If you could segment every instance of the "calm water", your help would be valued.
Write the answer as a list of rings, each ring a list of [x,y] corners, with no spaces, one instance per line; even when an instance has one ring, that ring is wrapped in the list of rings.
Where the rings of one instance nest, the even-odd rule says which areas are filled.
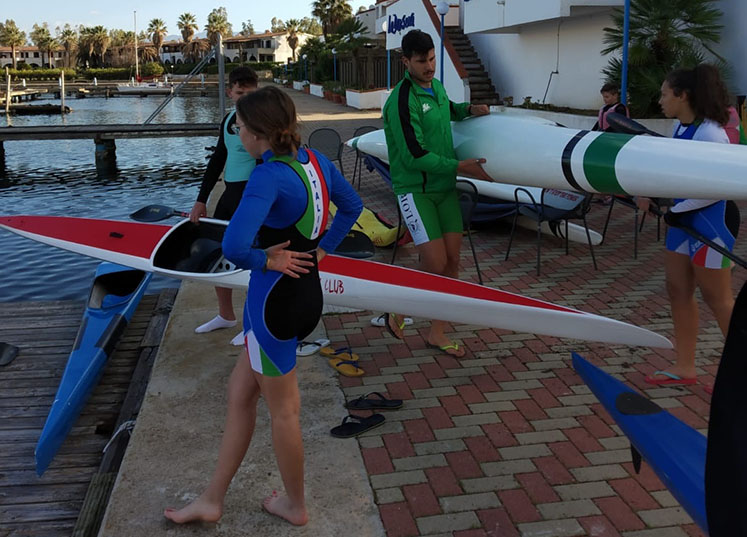
[[[214,145],[214,137],[164,138],[116,140],[117,168],[98,174],[95,164],[93,140],[60,140],[25,142],[5,142],[5,170],[0,169],[0,214],[11,215],[19,214],[52,215],[123,219],[142,206],[157,203],[188,210],[194,202],[206,163],[206,146]],[[40,244],[0,230],[0,257],[3,261],[0,273],[0,301],[85,299],[97,261]],[[12,116],[9,123],[14,126],[81,124],[143,123],[162,100],[162,96],[136,97],[67,99],[66,104],[74,109],[68,116]],[[221,117],[217,98],[205,97],[175,98],[153,122],[157,123],[186,122],[218,122]],[[154,278],[150,291],[179,283],[165,278]],[[7,118],[3,114],[0,118],[0,129],[8,125]],[[36,103],[52,103],[60,101],[41,100]]]

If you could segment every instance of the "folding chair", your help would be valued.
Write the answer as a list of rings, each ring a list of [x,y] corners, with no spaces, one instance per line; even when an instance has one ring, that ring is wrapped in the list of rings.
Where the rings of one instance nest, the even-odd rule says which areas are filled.
[[[340,135],[334,129],[325,127],[314,130],[309,136],[307,146],[318,151],[332,161],[338,161],[341,173],[345,176],[342,161],[342,152],[343,146]]]
[[[583,221],[595,271],[597,267],[591,237],[586,220],[586,216],[591,206],[592,194],[586,194],[578,204],[571,208],[556,208],[545,203],[545,194],[554,190],[543,188],[539,204],[527,189],[519,187],[514,192],[516,211],[513,218],[511,232],[505,258],[508,260],[518,217],[522,215],[537,221],[537,264],[536,269],[538,277],[540,273],[541,251],[541,226],[543,222],[548,222],[565,220],[565,242],[566,256],[569,252],[568,227],[568,221],[572,219],[579,219]],[[530,201],[529,203],[519,201],[519,192],[526,195]]]
[[[629,196],[613,195],[611,199],[608,212],[602,234],[602,242],[604,242],[614,205],[618,203],[624,206],[634,209],[634,259],[637,259],[638,243],[638,234],[642,231],[647,212],[642,215],[639,222],[639,209],[633,197]],[[658,209],[664,206],[668,205],[667,200],[663,199],[652,199],[652,204]],[[661,216],[657,216],[657,242],[661,240]]]

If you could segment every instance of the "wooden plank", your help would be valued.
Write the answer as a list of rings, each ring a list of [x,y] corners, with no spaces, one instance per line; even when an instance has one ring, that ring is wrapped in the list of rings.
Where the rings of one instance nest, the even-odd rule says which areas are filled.
[[[0,490],[6,490],[13,489],[18,486],[33,485],[56,485],[68,483],[88,483],[92,475],[97,472],[95,467],[69,467],[59,468],[55,465],[51,465],[49,469],[41,477],[37,476],[35,470],[11,470],[4,472],[3,481],[3,485]]]
[[[86,454],[76,453],[58,455],[55,458],[50,471],[65,468],[74,468],[78,469],[85,468],[97,468],[100,461],[100,453],[88,453]],[[13,470],[24,470],[35,473],[35,462],[32,453],[28,457],[12,457],[0,456],[0,466],[3,470],[3,472]]]
[[[30,505],[10,505],[0,506],[0,519],[8,523],[33,523],[45,521],[73,520],[77,519],[80,507],[80,502],[49,502],[40,505],[32,510]]]
[[[95,537],[98,533],[110,495],[116,479],[116,472],[109,472],[105,473],[98,473],[93,476],[72,534],[73,537]]]
[[[68,480],[63,483],[54,484],[46,483],[35,485],[22,485],[10,487],[0,487],[0,506],[5,505],[48,503],[54,501],[80,501],[80,498],[85,496],[89,483],[89,479],[79,482],[75,482]]]
[[[7,534],[1,533],[2,537],[69,537],[75,522],[71,520],[53,520],[51,521],[37,521],[30,523],[18,522],[14,524]],[[3,525],[0,521],[0,530],[3,530]],[[6,528],[11,527],[6,525]]]
[[[179,289],[164,289],[160,294],[152,314],[151,320],[142,339],[142,346],[159,346],[161,340],[177,294]]]

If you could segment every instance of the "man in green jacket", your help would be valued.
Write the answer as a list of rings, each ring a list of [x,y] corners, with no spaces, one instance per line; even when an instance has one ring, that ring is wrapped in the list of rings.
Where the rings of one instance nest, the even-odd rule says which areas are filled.
[[[457,104],[450,101],[442,83],[434,77],[436,64],[434,45],[430,35],[419,30],[412,30],[402,38],[403,61],[406,69],[405,77],[393,90],[383,109],[383,115],[392,183],[403,218],[412,236],[420,257],[420,270],[457,279],[462,237],[462,220],[456,185],[457,174],[491,181],[481,165],[486,159],[457,160],[453,146],[450,122],[490,113],[486,105]],[[446,322],[433,320],[427,343],[453,356],[462,357],[466,351],[451,340],[444,334]],[[388,314],[385,325],[392,335],[401,339],[404,324],[400,315]]]

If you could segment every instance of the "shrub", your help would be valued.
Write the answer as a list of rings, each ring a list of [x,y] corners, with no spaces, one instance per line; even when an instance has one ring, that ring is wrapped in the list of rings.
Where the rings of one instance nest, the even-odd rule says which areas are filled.
[[[164,72],[164,67],[160,63],[154,62],[150,62],[143,65],[141,71],[141,75],[146,77],[161,76]]]
[[[86,79],[91,80],[95,77],[99,80],[126,80],[133,76],[134,76],[134,68],[91,68],[81,72],[80,75]]]
[[[15,78],[24,78],[28,80],[56,80],[60,77],[60,73],[63,69],[44,69],[40,68],[35,70],[27,69],[9,69],[9,74]],[[76,69],[66,68],[64,70],[65,74],[66,80],[73,79],[76,75]]]

